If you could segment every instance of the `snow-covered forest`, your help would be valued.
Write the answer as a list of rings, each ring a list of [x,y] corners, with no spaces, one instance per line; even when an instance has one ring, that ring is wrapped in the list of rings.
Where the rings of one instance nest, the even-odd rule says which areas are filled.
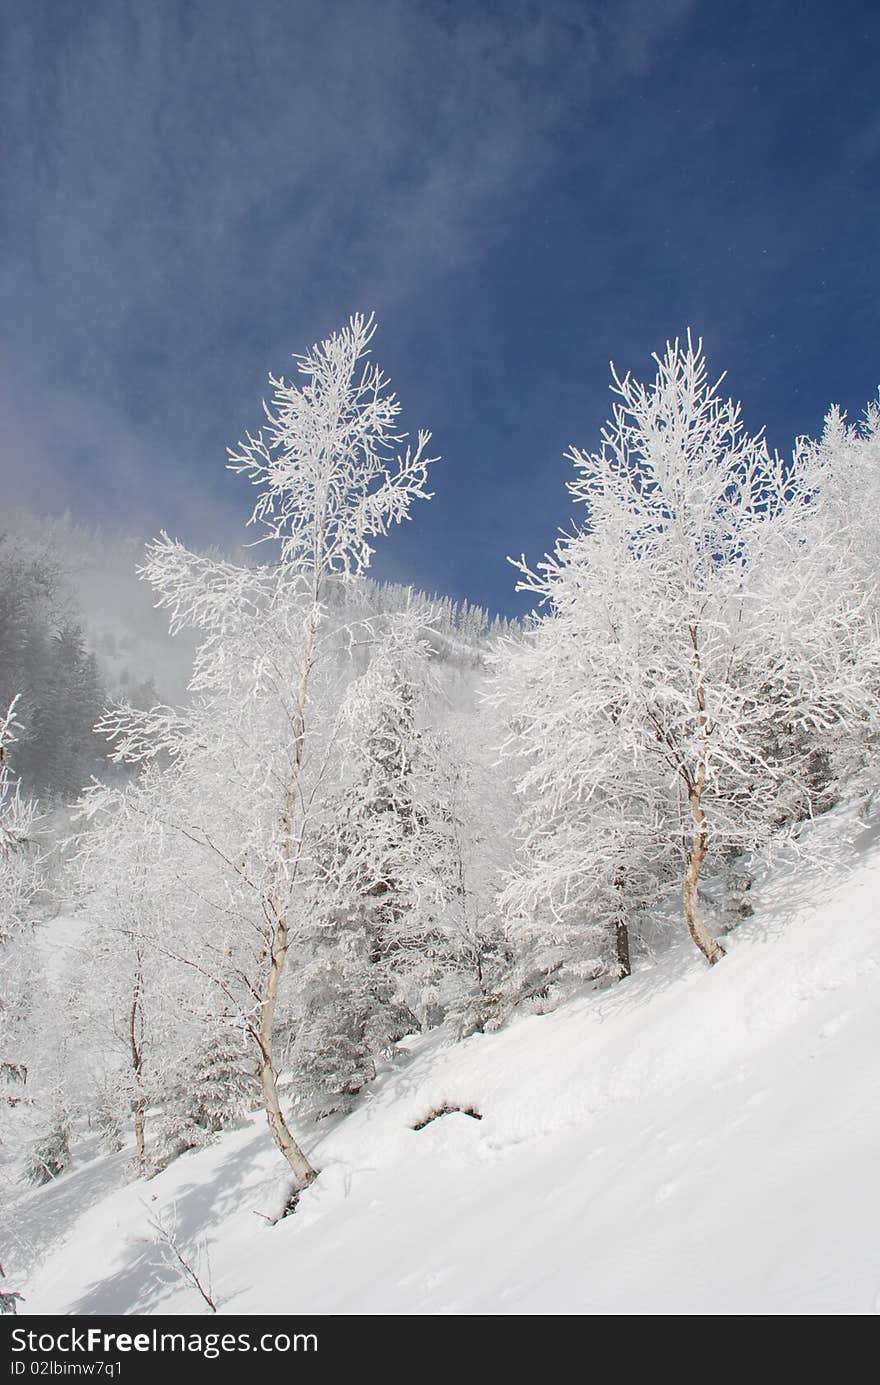
[[[717,1022],[718,1063],[735,1071],[755,1036],[737,1039],[738,998],[751,994],[785,1010],[786,968],[802,966],[798,931],[811,958],[810,995],[841,983],[816,955],[832,929],[860,966],[857,926],[845,911],[784,908],[803,871],[852,893],[876,820],[880,718],[880,407],[852,421],[831,405],[820,437],[799,436],[783,455],[750,430],[696,335],[667,343],[646,380],[613,372],[610,416],[600,436],[572,440],[555,550],[512,559],[511,581],[535,603],[522,622],[370,578],[371,556],[390,531],[432,500],[432,434],[414,429],[383,370],[375,320],[358,314],[271,379],[263,416],[228,450],[227,469],[253,484],[242,558],[195,550],[163,531],[148,545],[137,575],[193,663],[187,693],[171,701],[147,656],[128,658],[116,634],[91,627],[62,546],[37,532],[0,535],[0,1155],[4,1305],[11,1311],[223,1311],[193,1248],[213,1238],[216,1264],[272,1261],[271,1237],[301,1236],[297,1274],[313,1281],[322,1311],[546,1311],[552,1268],[520,1266],[511,1302],[491,1276],[445,1308],[443,1270],[387,1291],[329,1287],[329,1265],[363,1230],[365,1196],[353,1194],[347,1231],[345,1181],[379,1165],[382,1214],[394,1227],[417,1214],[406,1172],[417,1154],[393,1129],[396,1111],[436,1159],[425,1176],[486,1206],[486,1170],[464,1145],[497,1112],[509,1141],[533,1141],[519,1193],[539,1179],[552,1195],[553,1164],[535,1153],[534,1138],[609,1112],[612,1096],[578,1066],[578,1047],[614,1062],[616,1109],[712,1082],[706,1046]],[[155,1188],[167,1213],[152,1214],[152,1244],[191,1266],[188,1284],[154,1268],[115,1299],[103,1298],[95,1246],[141,1215]],[[117,1211],[49,1235],[67,1186],[84,1214],[107,1198]],[[594,1205],[589,1221],[608,1260],[615,1237]],[[236,1312],[286,1311],[266,1294],[235,1302]],[[605,1155],[611,1168],[639,1132],[624,1126]],[[233,1163],[260,1174],[227,1197]],[[61,1289],[89,1236],[80,1287]],[[566,1189],[579,1161],[553,1146]],[[199,1186],[183,1231],[172,1210]]]

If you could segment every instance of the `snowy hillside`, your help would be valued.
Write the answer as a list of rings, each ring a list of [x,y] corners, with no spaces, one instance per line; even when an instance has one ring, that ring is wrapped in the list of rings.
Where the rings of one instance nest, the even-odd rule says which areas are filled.
[[[123,1184],[128,1153],[91,1160],[83,1148],[72,1169],[10,1210],[9,1262],[30,1314],[192,1314],[208,1311],[196,1291],[169,1268],[163,1225],[212,1287],[221,1314],[871,1314],[880,1311],[877,1158],[880,1110],[875,1054],[880,1040],[880,844],[877,824],[840,810],[803,833],[801,856],[780,861],[756,891],[754,919],[726,939],[730,956],[712,970],[684,943],[612,989],[582,996],[551,1014],[517,1019],[501,1032],[446,1047],[438,1032],[408,1041],[349,1116],[300,1131],[320,1175],[291,1218],[270,1225],[284,1195],[283,1167],[260,1115],[207,1149],[184,1155],[153,1180]],[[483,1118],[453,1112],[413,1129],[443,1105],[470,1108]]]

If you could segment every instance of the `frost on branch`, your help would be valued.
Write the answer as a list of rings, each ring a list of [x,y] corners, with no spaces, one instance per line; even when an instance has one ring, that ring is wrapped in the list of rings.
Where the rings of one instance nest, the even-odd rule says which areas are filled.
[[[401,407],[380,367],[366,359],[376,327],[374,317],[357,314],[339,331],[294,360],[305,382],[299,385],[271,376],[272,405],[264,404],[267,426],[229,451],[229,469],[246,475],[261,490],[249,522],[266,527],[268,536],[281,539],[282,562],[301,572],[358,574],[367,568],[373,551],[367,540],[387,532],[389,525],[407,518],[412,499],[430,499],[427,484],[429,432],[420,431],[414,444],[404,446],[408,435],[398,429]]]
[[[345,597],[370,561],[370,540],[407,516],[413,498],[427,498],[427,432],[407,447],[398,422],[400,406],[381,371],[366,359],[374,322],[359,316],[298,361],[301,387],[276,380],[266,428],[230,454],[230,469],[247,474],[259,492],[251,519],[280,544],[273,567],[246,567],[192,553],[165,534],[149,547],[143,571],[175,629],[194,628],[200,633],[188,708],[116,708],[102,720],[117,760],[158,767],[161,787],[150,799],[149,819],[160,831],[174,866],[175,880],[155,861],[155,878],[164,882],[174,906],[164,905],[161,916],[174,919],[178,937],[163,941],[166,953],[211,987],[224,1022],[251,1044],[270,1129],[302,1189],[316,1176],[288,1127],[281,1105],[276,1035],[286,1001],[288,955],[294,952],[302,965],[304,938],[329,888],[321,835],[343,753],[342,697],[351,675],[351,650],[369,640],[369,623],[348,618]]]
[[[310,926],[303,933],[300,965],[293,980],[291,1061],[300,1078],[301,1098],[314,1099],[322,1114],[346,1104],[375,1074],[377,1061],[403,1036],[443,1016],[450,986],[460,993],[459,882],[449,780],[450,756],[445,740],[429,727],[431,697],[438,695],[431,672],[431,610],[414,606],[371,621],[369,667],[347,687],[340,723],[340,786],[327,800],[325,824],[317,833],[316,862],[319,874]]]
[[[568,451],[577,474],[568,489],[588,515],[534,571],[521,561],[521,589],[540,597],[541,614],[502,660],[500,699],[509,709],[508,752],[520,758],[521,862],[503,901],[515,913],[545,909],[551,934],[565,918],[580,919],[581,928],[631,917],[654,860],[678,861],[685,917],[692,937],[711,963],[724,954],[703,919],[699,887],[705,861],[766,844],[772,829],[811,812],[816,755],[841,728],[867,716],[875,642],[863,642],[863,599],[853,593],[844,557],[827,553],[832,513],[815,463],[802,450],[786,464],[743,426],[740,409],[709,382],[701,346],[688,339],[668,346],[650,386],[614,375],[616,403],[597,452]]]

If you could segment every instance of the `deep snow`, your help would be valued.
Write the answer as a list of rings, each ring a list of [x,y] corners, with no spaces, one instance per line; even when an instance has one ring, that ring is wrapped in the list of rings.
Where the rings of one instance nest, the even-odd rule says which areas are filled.
[[[880,832],[851,810],[838,812],[803,833],[802,854],[781,860],[754,893],[756,916],[728,938],[729,956],[711,972],[685,940],[611,990],[581,997],[549,1015],[524,1017],[499,1033],[448,1046],[437,1034],[414,1039],[348,1118],[301,1133],[321,1173],[292,1218],[270,1225],[285,1192],[284,1168],[259,1117],[206,1150],[185,1155],[154,1180],[118,1187],[124,1157],[86,1158],[52,1186],[25,1195],[9,1213],[18,1245],[3,1237],[10,1286],[25,1292],[24,1314],[192,1314],[206,1311],[197,1293],[170,1270],[151,1219],[174,1227],[179,1243],[210,1279],[222,1314],[870,1314],[880,1312],[880,1110],[876,1056],[880,1039]],[[415,1132],[411,1127],[443,1103],[478,1108],[484,1119],[449,1113]]]

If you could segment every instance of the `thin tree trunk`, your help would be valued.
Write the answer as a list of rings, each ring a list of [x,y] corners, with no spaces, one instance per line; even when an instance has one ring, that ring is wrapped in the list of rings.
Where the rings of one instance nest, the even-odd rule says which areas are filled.
[[[133,1107],[136,1160],[139,1168],[143,1171],[145,1164],[145,1136],[146,1100],[143,1084],[143,1067],[142,1016],[141,1001],[143,980],[140,965],[136,974],[130,1014],[129,1035],[135,1090]]]
[[[695,828],[682,887],[683,904],[686,922],[692,939],[712,966],[725,956],[725,950],[705,926],[699,899],[699,884],[702,867],[708,853],[708,835],[706,818],[702,800],[706,777],[706,756],[709,733],[697,627],[691,624],[689,630],[693,651],[692,663],[697,676],[696,691],[699,750],[696,774],[688,783],[688,800]]]
[[[690,805],[696,828],[692,841],[682,888],[683,905],[686,920],[691,937],[711,966],[725,957],[725,950],[706,928],[699,900],[699,885],[701,870],[707,854],[707,842],[706,821],[701,802],[702,781],[705,767],[701,765],[697,784],[690,796]]]
[[[259,1065],[259,1077],[268,1124],[274,1140],[290,1167],[295,1177],[298,1191],[303,1190],[317,1177],[317,1173],[290,1131],[281,1109],[275,1072],[270,1054],[261,1054]]]
[[[615,874],[614,881],[614,887],[619,901],[616,915],[613,920],[614,943],[619,979],[623,979],[631,975],[631,962],[629,932],[625,914],[623,890],[624,882],[623,871],[619,869]]]
[[[303,668],[294,716],[294,758],[281,825],[279,857],[273,872],[267,903],[275,924],[268,953],[269,968],[256,1037],[258,1045],[258,1072],[268,1124],[275,1142],[294,1174],[298,1190],[305,1189],[318,1175],[290,1131],[281,1108],[274,1058],[274,1021],[280,986],[289,946],[289,909],[290,869],[294,839],[293,828],[304,750],[305,716],[309,682],[313,664],[317,614],[315,609],[309,622]]]
[[[623,979],[631,975],[631,964],[628,927],[624,917],[618,916],[614,921],[614,935],[616,959],[618,964],[619,979]]]
[[[136,1152],[136,1158],[139,1168],[143,1170],[145,1163],[145,1109],[142,1097],[139,1094],[136,1100],[134,1114],[134,1129]]]

